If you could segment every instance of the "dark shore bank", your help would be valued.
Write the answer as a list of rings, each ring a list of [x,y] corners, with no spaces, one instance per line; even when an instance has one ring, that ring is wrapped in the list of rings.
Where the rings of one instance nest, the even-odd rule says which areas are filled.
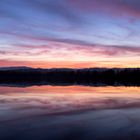
[[[3,85],[9,84],[14,85],[18,84],[19,86],[23,86],[42,85],[79,85],[98,86],[108,86],[106,85],[113,86],[140,86],[140,68],[114,68],[110,69],[104,68],[95,68],[75,69],[68,69],[64,68],[56,69],[41,69],[39,68],[37,69],[25,67],[13,67],[11,68],[0,68],[0,84]]]

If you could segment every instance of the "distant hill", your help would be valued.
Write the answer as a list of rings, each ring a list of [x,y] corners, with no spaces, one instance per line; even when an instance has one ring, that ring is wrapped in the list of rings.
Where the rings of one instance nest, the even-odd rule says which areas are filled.
[[[24,66],[20,66],[22,67],[0,67],[0,70],[21,70],[34,69],[29,67]]]
[[[76,68],[77,69],[71,68],[48,68],[50,69],[44,68],[35,68],[24,66],[21,66],[17,67],[0,67],[0,70],[4,70],[5,71],[10,70],[8,71],[17,70],[27,70],[40,71],[38,70],[43,71],[80,71],[78,70],[83,71],[99,71],[99,72],[111,70],[116,71],[128,70],[131,71],[140,70],[140,68],[97,68],[99,67],[91,68],[78,68],[80,69]]]

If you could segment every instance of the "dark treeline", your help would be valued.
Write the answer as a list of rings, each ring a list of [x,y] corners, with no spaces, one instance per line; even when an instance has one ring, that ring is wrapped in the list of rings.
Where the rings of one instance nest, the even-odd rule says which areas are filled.
[[[122,69],[118,68],[109,69],[105,68],[97,68],[77,69],[41,69],[25,68],[23,69],[17,68],[15,69],[0,69],[0,84],[9,84],[13,83],[14,84],[18,83],[19,84],[21,83],[29,85],[41,85],[45,84],[52,85],[90,85],[101,86],[105,85],[116,86],[124,85],[125,86],[140,86],[140,68],[126,68]]]

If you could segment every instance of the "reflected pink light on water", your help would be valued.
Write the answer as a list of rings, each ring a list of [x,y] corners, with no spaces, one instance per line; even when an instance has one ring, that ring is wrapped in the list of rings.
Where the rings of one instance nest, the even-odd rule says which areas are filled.
[[[56,93],[56,94],[60,93],[64,93],[68,94],[73,93],[114,93],[118,94],[123,93],[140,93],[140,88],[138,87],[122,87],[124,86],[116,87],[107,86],[103,87],[99,87],[83,86],[39,86],[23,87],[10,87],[2,86],[4,87],[0,87],[0,94],[17,93],[46,93],[44,94],[52,93]]]
[[[3,121],[27,117],[31,116],[42,115],[59,113],[63,113],[67,112],[92,110],[107,109],[116,109],[127,108],[140,107],[140,91],[138,87],[92,87],[68,86],[64,87],[56,86],[42,86],[38,87],[19,88],[11,87],[13,88],[7,87],[1,87],[0,92],[0,120]]]

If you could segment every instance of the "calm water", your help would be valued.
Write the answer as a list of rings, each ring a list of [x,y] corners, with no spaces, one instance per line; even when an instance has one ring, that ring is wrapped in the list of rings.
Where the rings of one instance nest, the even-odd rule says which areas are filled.
[[[105,140],[121,140],[137,139],[140,140],[140,87],[99,87],[77,86],[34,86],[32,87],[23,88],[11,87],[0,87],[0,140]]]

